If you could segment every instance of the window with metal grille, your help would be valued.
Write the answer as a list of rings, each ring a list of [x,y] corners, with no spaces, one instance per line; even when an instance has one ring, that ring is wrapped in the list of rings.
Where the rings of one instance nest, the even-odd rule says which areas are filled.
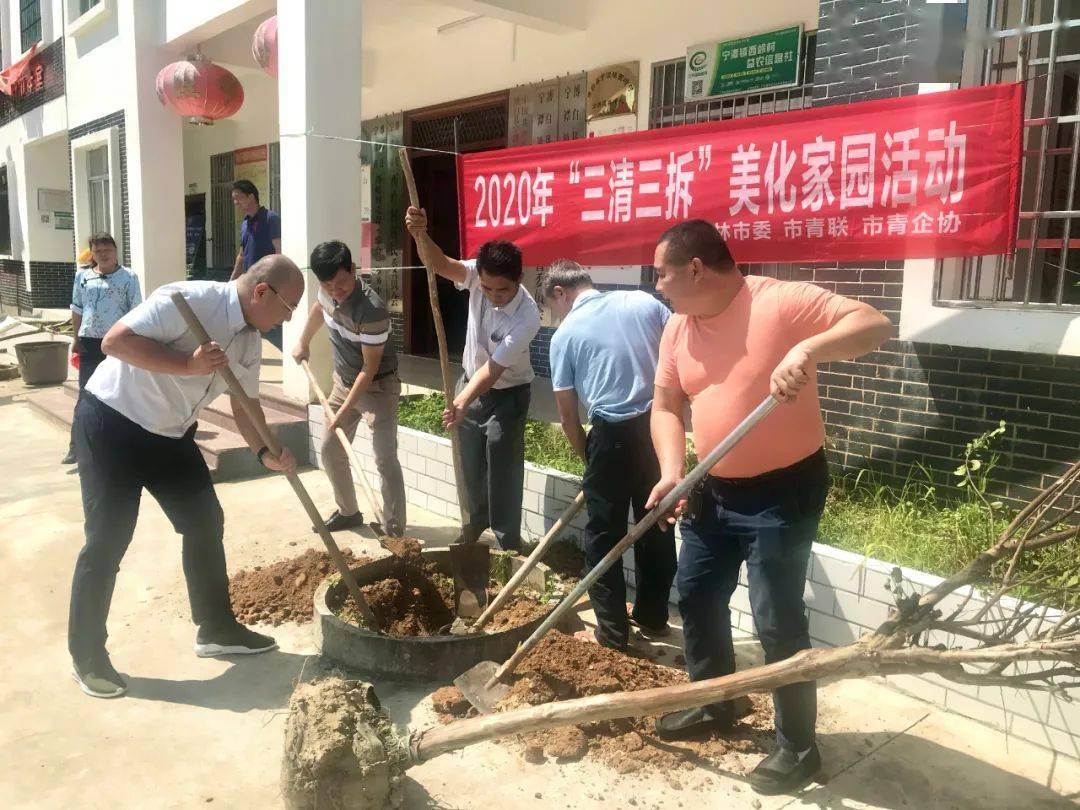
[[[11,237],[9,203],[8,165],[0,165],[0,254],[11,255]]]
[[[789,89],[744,94],[690,102],[684,101],[686,57],[653,64],[649,119],[651,128],[657,128],[747,117],[812,107],[816,38],[816,31],[804,34],[798,86]],[[792,265],[740,265],[744,272],[786,278]],[[655,269],[643,269],[643,287],[655,286]]]
[[[268,148],[269,164],[269,205],[270,209],[280,214],[281,208],[281,192],[280,188],[281,184],[280,167],[280,143],[271,143]]]
[[[432,149],[455,150],[459,144],[468,144],[473,149],[480,149],[489,144],[496,148],[505,146],[508,125],[507,104],[503,102],[486,108],[470,110],[457,114],[414,121],[412,133],[412,146]]]
[[[966,83],[980,84],[1025,81],[1025,100],[1020,207],[1016,254],[1010,256],[988,256],[939,262],[934,294],[938,305],[1080,311],[1080,226],[1076,190],[1080,161],[1080,0],[976,0],[969,9],[969,24],[982,29],[981,46],[968,48]]]
[[[20,19],[21,43],[23,52],[28,50],[41,39],[41,15],[40,0],[20,0]]]
[[[111,210],[108,147],[104,146],[86,151],[86,158],[88,193],[91,233],[111,233]]]
[[[657,128],[745,117],[810,107],[812,103],[816,32],[805,33],[799,74],[801,85],[792,88],[722,97],[690,102],[685,102],[686,57],[653,64],[650,103],[649,128]]]
[[[237,254],[238,232],[238,224],[235,209],[231,195],[232,185],[234,178],[235,160],[232,151],[211,156],[211,214],[212,256],[213,269],[231,271]]]

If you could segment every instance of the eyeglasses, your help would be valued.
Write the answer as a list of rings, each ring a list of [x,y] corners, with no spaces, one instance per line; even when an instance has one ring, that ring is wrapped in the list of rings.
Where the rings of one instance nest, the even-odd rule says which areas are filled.
[[[293,313],[298,305],[290,305],[271,284],[267,283],[267,287],[271,290],[286,309],[287,309],[290,314]]]

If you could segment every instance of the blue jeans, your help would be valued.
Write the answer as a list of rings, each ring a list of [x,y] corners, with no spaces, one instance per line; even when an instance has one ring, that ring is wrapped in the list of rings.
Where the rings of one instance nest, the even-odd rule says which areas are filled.
[[[730,598],[737,586],[740,567],[746,562],[751,606],[756,630],[768,664],[779,661],[810,647],[804,592],[808,562],[828,490],[828,470],[823,450],[793,465],[755,478],[726,480],[709,477],[698,514],[681,522],[682,541],[677,578],[680,611],[683,619],[687,670],[693,682],[734,673],[736,666],[731,630]],[[813,746],[816,717],[816,682],[805,682],[786,686],[773,693],[778,745],[799,752]],[[732,711],[731,704],[717,704],[709,708],[718,717]]]

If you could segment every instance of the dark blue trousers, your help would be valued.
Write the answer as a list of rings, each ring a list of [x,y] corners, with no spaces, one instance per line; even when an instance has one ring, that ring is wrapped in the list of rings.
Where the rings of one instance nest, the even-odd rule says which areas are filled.
[[[828,470],[823,450],[793,465],[755,478],[726,480],[709,477],[698,514],[681,522],[682,541],[677,578],[680,611],[683,618],[687,667],[691,680],[697,681],[734,673],[735,667],[729,601],[738,584],[739,569],[746,562],[751,606],[756,630],[768,664],[779,661],[810,647],[804,592],[808,563],[828,490]],[[803,752],[814,743],[816,716],[816,682],[805,682],[784,687],[773,693],[778,745]],[[731,704],[718,704],[710,708],[718,715],[732,711]]]
[[[641,520],[648,511],[645,506],[652,488],[659,477],[659,463],[650,437],[650,414],[646,413],[628,420],[613,423],[594,417],[587,439],[587,459],[583,485],[588,513],[586,558],[589,568],[595,567],[627,533],[628,514],[632,506],[635,521]],[[670,591],[676,568],[676,555],[673,535],[654,526],[634,544],[636,576],[636,597],[632,612],[634,620],[649,629],[667,626]],[[596,637],[603,646],[625,650],[629,639],[629,623],[626,606],[626,585],[622,562],[613,565],[588,591],[597,619]]]

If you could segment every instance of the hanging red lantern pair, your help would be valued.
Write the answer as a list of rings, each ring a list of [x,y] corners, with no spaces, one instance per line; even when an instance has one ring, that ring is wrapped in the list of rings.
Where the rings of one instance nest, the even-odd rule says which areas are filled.
[[[193,124],[210,125],[216,120],[230,117],[240,109],[244,100],[244,91],[240,82],[234,74],[197,53],[187,60],[176,62],[168,65],[159,72],[156,79],[156,92],[161,103],[185,117]]]

